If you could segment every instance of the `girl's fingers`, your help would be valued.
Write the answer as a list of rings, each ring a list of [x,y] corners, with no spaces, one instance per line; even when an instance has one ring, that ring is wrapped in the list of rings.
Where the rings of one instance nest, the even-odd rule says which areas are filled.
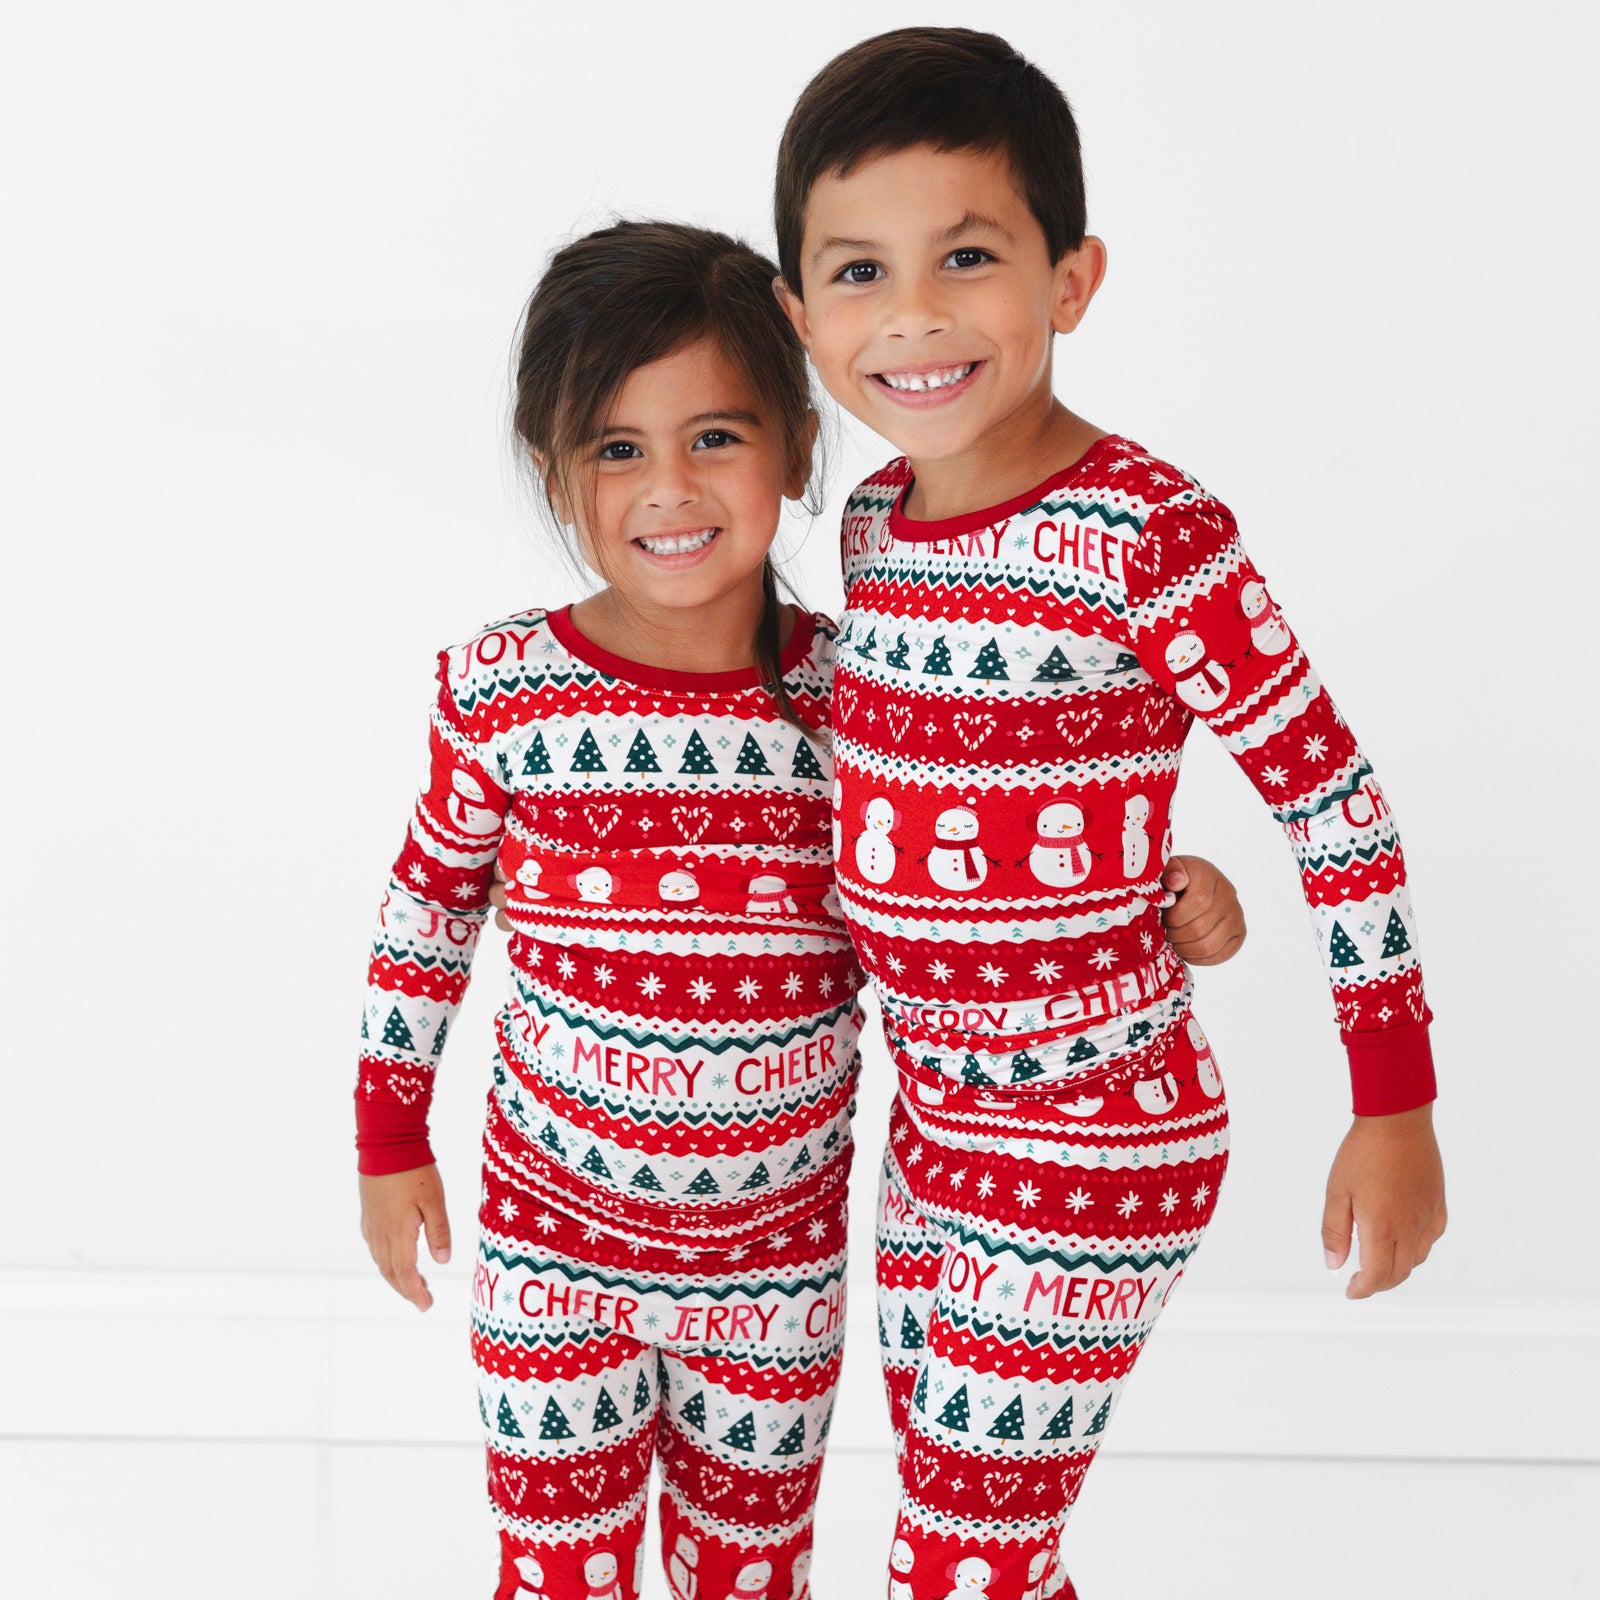
[[[1382,1239],[1369,1241],[1370,1230],[1360,1232],[1359,1268],[1346,1287],[1346,1297],[1354,1299],[1367,1298],[1399,1281],[1393,1277],[1397,1262],[1398,1243],[1392,1236]]]
[[[423,1204],[423,1227],[430,1253],[434,1261],[441,1264],[450,1261],[451,1237],[447,1214],[441,1198],[439,1205]]]
[[[1349,1255],[1353,1218],[1349,1195],[1330,1193],[1326,1200],[1321,1232],[1326,1264],[1329,1270],[1336,1270],[1344,1265]]]

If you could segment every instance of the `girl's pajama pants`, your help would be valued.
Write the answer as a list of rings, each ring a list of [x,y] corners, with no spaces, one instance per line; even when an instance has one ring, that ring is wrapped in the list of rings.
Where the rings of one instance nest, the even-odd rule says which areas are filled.
[[[1221,1083],[1199,1025],[1186,1012],[1152,1046],[1136,1079],[1074,1083],[1069,1094],[1014,1096],[957,1088],[931,1091],[902,1074],[884,1167],[877,1251],[879,1332],[899,1460],[901,1494],[889,1583],[890,1600],[1044,1600],[1074,1593],[1058,1552],[1062,1532],[1128,1373],[1211,1217],[1227,1160],[1228,1121]]]
[[[813,1512],[843,1341],[847,1154],[804,1191],[632,1219],[598,1209],[490,1106],[471,1335],[487,1449],[489,1495],[502,1546],[497,1600],[635,1600],[643,1584],[643,1524],[652,1462],[662,1465],[662,1555],[676,1600],[806,1600]]]

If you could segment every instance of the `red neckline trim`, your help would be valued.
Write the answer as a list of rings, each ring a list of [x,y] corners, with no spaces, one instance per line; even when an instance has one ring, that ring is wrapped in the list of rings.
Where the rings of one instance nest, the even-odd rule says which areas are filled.
[[[1049,490],[1073,485],[1089,464],[1110,448],[1139,450],[1138,446],[1121,435],[1107,434],[1098,439],[1070,466],[1053,474],[1034,487],[999,505],[982,508],[941,519],[925,521],[908,518],[903,511],[904,500],[915,480],[910,475],[890,509],[888,523],[891,534],[895,539],[910,542],[924,542],[964,535],[1008,519],[1038,503]]]
[[[546,619],[554,635],[571,656],[615,679],[653,688],[706,692],[762,687],[764,682],[759,666],[715,672],[692,672],[640,663],[604,650],[584,636],[570,617],[571,605],[547,613]],[[810,650],[815,630],[814,615],[797,605],[794,629],[779,659],[782,672],[786,674],[805,660]]]

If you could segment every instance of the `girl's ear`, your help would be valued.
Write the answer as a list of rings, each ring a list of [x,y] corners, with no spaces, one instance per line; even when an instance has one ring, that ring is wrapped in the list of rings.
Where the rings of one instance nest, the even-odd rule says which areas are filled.
[[[804,424],[795,442],[793,458],[783,492],[785,498],[795,501],[802,500],[812,474],[815,449],[821,420],[815,410],[808,410]]]
[[[552,472],[548,459],[537,451],[530,448],[529,455],[539,476],[552,509],[560,522],[571,527],[574,523],[570,500],[564,489],[558,476]]]
[[[804,303],[782,276],[778,274],[772,281],[773,291],[809,356],[811,340],[808,320]]]

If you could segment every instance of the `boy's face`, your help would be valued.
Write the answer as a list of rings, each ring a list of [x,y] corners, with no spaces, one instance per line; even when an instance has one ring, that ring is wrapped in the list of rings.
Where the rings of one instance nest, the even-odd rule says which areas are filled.
[[[917,462],[954,460],[1021,426],[1033,411],[1049,407],[1052,334],[1074,328],[1100,278],[1096,271],[1084,292],[1084,274],[1074,253],[1052,264],[1042,230],[1015,183],[1005,154],[917,146],[868,160],[845,175],[819,178],[808,198],[801,249],[802,299],[785,291],[783,300],[826,388],[842,406]]]

